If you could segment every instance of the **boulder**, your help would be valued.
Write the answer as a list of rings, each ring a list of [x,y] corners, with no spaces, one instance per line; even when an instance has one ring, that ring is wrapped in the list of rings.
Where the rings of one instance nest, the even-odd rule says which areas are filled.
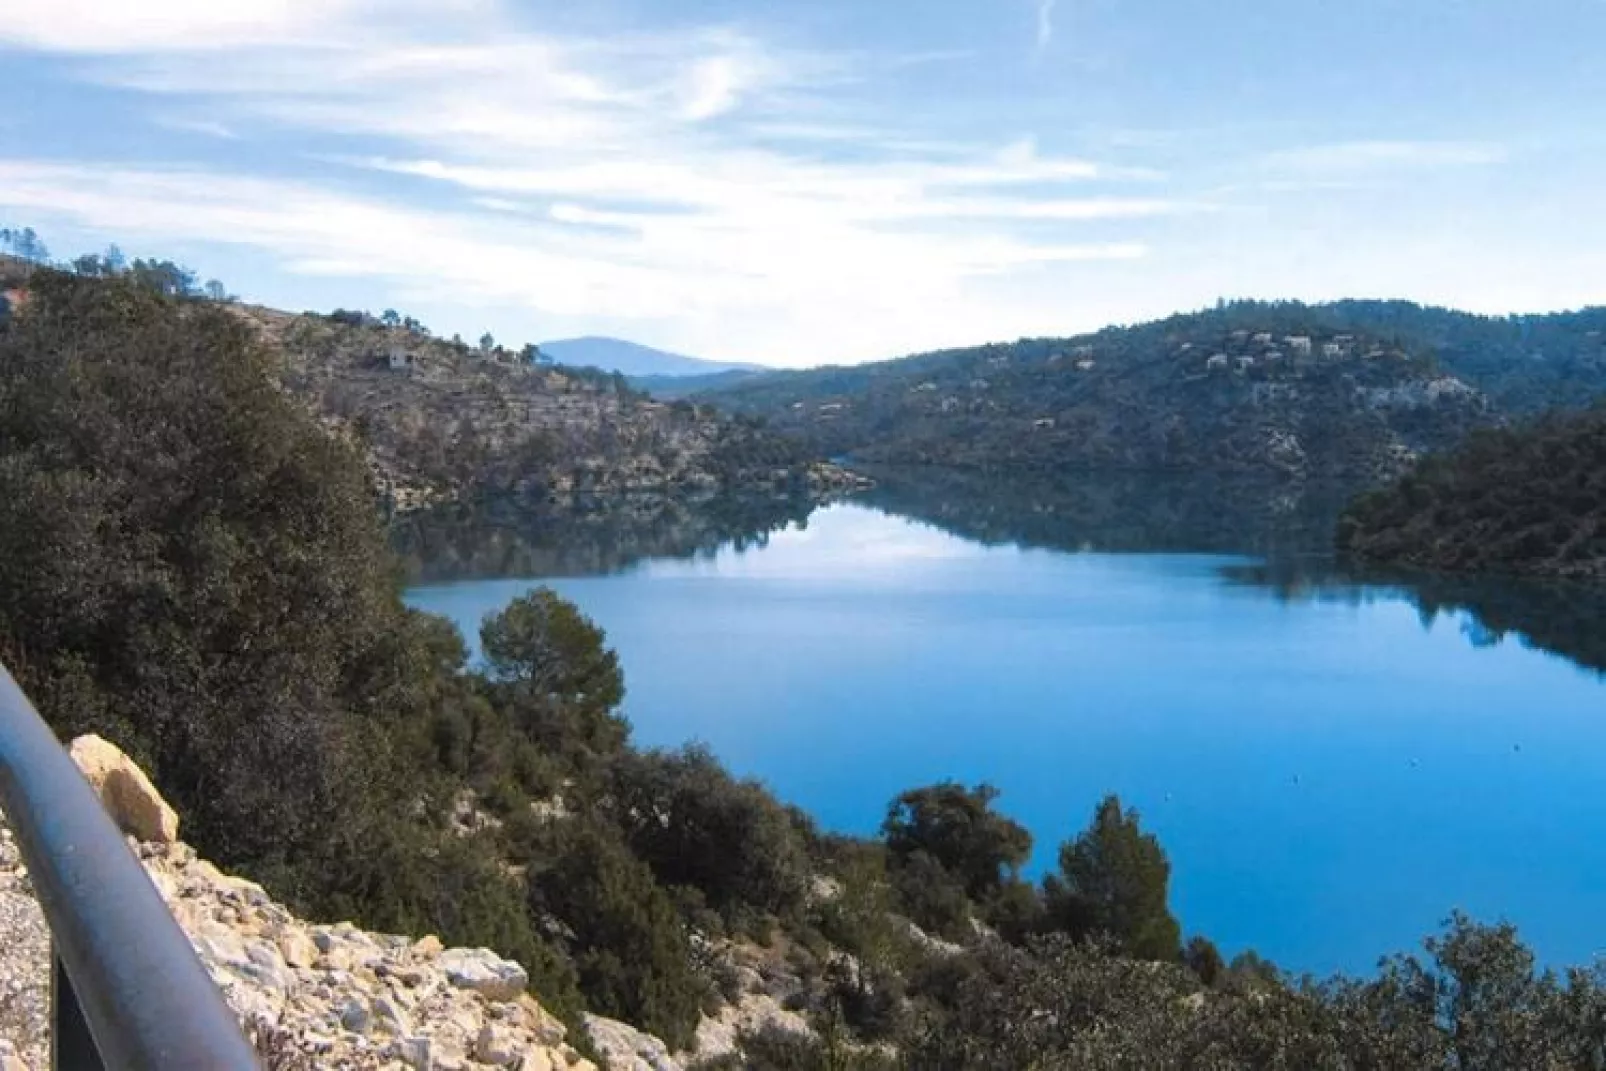
[[[108,813],[123,832],[142,841],[161,844],[172,844],[178,841],[179,817],[157,791],[143,771],[116,746],[96,735],[90,734],[76,738],[69,747],[69,754],[101,800]]]
[[[625,1023],[587,1013],[583,1018],[585,1031],[597,1053],[601,1055],[609,1071],[683,1071],[682,1065],[672,1058],[664,1042]]]
[[[503,959],[487,949],[464,949],[455,948],[446,950],[439,958],[438,965],[453,986],[477,992],[490,1001],[513,1001],[524,992],[529,980],[524,968],[515,962]]]

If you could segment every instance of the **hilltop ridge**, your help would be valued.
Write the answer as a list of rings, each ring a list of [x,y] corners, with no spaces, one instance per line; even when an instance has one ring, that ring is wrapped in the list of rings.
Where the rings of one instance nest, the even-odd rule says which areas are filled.
[[[1452,444],[1474,429],[1499,419],[1482,391],[1444,369],[1431,355],[1386,336],[1334,330],[1290,309],[1234,316],[1220,310],[1070,339],[1037,339],[929,354],[876,364],[770,375],[699,396],[797,435],[828,456],[847,455],[866,462],[1022,470],[1110,470],[1277,474],[1281,476],[1379,480],[1395,475],[1422,453]]]

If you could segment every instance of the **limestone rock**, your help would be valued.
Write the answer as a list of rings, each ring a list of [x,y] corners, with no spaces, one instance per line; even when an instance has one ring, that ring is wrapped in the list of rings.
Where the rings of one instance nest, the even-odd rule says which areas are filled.
[[[143,771],[122,751],[99,736],[91,734],[76,738],[69,747],[70,756],[98,795],[110,815],[122,831],[143,841],[158,844],[172,844],[178,840],[179,822],[177,814],[163,799]]]
[[[625,1023],[586,1013],[584,1023],[588,1037],[610,1071],[684,1071],[682,1065],[672,1058],[664,1042]]]
[[[452,985],[479,993],[488,1000],[497,1001],[516,1000],[528,984],[528,975],[519,964],[503,959],[487,949],[451,949],[441,953],[438,963]]]

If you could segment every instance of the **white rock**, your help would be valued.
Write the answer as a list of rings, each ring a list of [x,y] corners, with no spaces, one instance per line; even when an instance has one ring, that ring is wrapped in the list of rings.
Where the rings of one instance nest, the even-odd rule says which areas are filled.
[[[555,1065],[548,1050],[537,1048],[527,1051],[518,1066],[519,1071],[558,1071],[558,1065]]]
[[[621,1022],[586,1013],[583,1020],[587,1034],[610,1071],[684,1071],[681,1064],[673,1059],[663,1041]]]
[[[319,952],[311,940],[304,934],[297,932],[290,932],[279,937],[278,948],[280,954],[287,965],[298,968],[310,968],[316,961]]]
[[[512,1032],[505,1028],[491,1023],[485,1023],[481,1028],[475,1042],[474,1055],[480,1062],[500,1067],[512,1065],[518,1061],[520,1054],[520,1047],[517,1043]]]
[[[431,1038],[422,1036],[404,1038],[396,1044],[394,1051],[395,1057],[408,1066],[419,1071],[428,1071],[433,1067]]]
[[[528,975],[520,964],[503,959],[487,949],[449,949],[441,954],[438,963],[452,985],[479,993],[488,1000],[503,1001],[516,999],[528,984]]]

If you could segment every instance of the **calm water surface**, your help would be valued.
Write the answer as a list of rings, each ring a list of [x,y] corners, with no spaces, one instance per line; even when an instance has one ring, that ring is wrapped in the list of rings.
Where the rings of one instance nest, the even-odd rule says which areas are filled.
[[[997,784],[1002,808],[1031,828],[1037,843],[1033,872],[1052,865],[1058,843],[1085,825],[1099,796],[1116,791],[1160,837],[1173,862],[1173,906],[1187,931],[1208,934],[1229,954],[1252,947],[1290,970],[1369,971],[1380,954],[1412,948],[1453,909],[1514,920],[1546,961],[1581,962],[1606,949],[1606,691],[1600,674],[1491,632],[1465,611],[1426,616],[1400,588],[1313,588],[1303,596],[1256,581],[1251,560],[1219,554],[1079,553],[976,543],[917,521],[858,505],[836,505],[741,551],[728,548],[691,560],[647,559],[620,573],[549,581],[604,626],[627,671],[627,709],[638,742],[657,746],[704,740],[736,772],[757,777],[835,830],[870,834],[899,790],[946,778]],[[466,632],[536,581],[492,579],[416,587],[411,603],[456,619]]]

